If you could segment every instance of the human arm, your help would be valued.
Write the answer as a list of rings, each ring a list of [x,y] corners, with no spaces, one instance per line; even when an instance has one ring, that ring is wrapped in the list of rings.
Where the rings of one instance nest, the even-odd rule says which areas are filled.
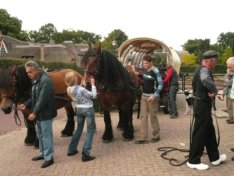
[[[166,73],[166,77],[163,79],[163,83],[168,83],[173,75],[173,70],[171,69],[167,69]]]
[[[227,95],[229,91],[232,87],[233,77],[233,73],[227,72],[225,76],[224,77],[223,90],[223,94],[226,95]]]
[[[158,86],[157,86],[155,91],[153,95],[148,98],[149,103],[150,102],[155,99],[159,97],[162,89],[163,89],[163,83],[160,72],[159,71],[157,68],[152,69],[154,70],[155,78],[154,77],[155,82],[157,79]]]
[[[215,97],[218,91],[212,77],[211,76],[210,72],[209,72],[208,68],[204,67],[202,67],[200,71],[200,79],[203,86],[207,88],[209,92],[208,95],[208,96],[212,98],[213,97]]]
[[[97,96],[97,92],[95,84],[95,80],[92,76],[90,80],[92,86],[91,89],[92,94],[92,98],[96,98]]]

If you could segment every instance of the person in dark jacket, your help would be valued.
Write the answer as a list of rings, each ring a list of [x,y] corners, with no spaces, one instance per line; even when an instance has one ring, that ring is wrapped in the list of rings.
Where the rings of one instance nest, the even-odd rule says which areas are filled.
[[[203,58],[201,62],[201,66],[197,68],[194,74],[192,85],[193,86],[194,102],[194,114],[195,120],[193,128],[192,137],[190,141],[189,159],[186,165],[190,168],[193,168],[199,170],[206,170],[210,167],[206,164],[201,163],[201,156],[203,155],[204,147],[206,147],[207,154],[211,164],[215,166],[220,165],[220,163],[226,160],[227,156],[224,154],[219,155],[218,144],[216,138],[211,112],[212,110],[212,105],[214,105],[214,99],[217,93],[218,92],[213,79],[212,72],[216,65],[217,64],[218,56],[217,52],[211,50],[203,53]]]
[[[163,80],[163,84],[169,86],[169,92],[168,96],[169,104],[169,112],[171,116],[169,117],[173,119],[178,117],[178,113],[176,103],[176,95],[179,88],[178,77],[178,75],[176,71],[171,64],[168,63],[167,65],[166,76]]]
[[[31,99],[20,105],[18,107],[19,110],[25,110],[26,107],[31,108],[32,112],[29,115],[28,119],[36,122],[36,128],[37,136],[39,140],[40,155],[32,158],[33,161],[42,160],[44,159],[44,163],[40,166],[43,168],[50,166],[54,163],[53,156],[54,152],[53,143],[53,136],[52,125],[53,119],[57,114],[54,97],[52,80],[48,77],[46,73],[40,69],[38,64],[34,61],[28,61],[25,65],[26,71],[29,77],[32,81],[33,86],[32,87],[32,95]]]

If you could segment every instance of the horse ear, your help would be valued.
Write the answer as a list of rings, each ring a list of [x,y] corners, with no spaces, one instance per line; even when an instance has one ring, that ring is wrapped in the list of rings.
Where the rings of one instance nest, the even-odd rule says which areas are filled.
[[[17,72],[18,67],[19,66],[15,65],[11,68],[10,72],[12,76],[16,75],[16,70]]]
[[[99,55],[101,53],[101,41],[96,49],[96,51]]]
[[[90,42],[88,44],[88,50],[92,48],[92,46]]]

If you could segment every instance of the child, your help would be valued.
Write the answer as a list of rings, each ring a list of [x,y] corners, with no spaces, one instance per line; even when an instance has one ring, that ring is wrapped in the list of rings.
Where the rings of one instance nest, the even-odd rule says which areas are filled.
[[[68,87],[67,90],[68,95],[71,95],[73,99],[75,102],[76,108],[77,124],[77,128],[72,138],[69,146],[67,155],[70,156],[74,155],[78,152],[77,148],[81,135],[82,134],[85,120],[86,118],[87,128],[87,132],[85,140],[82,151],[82,161],[84,162],[89,161],[95,159],[95,156],[90,156],[90,151],[92,147],[92,143],[95,130],[95,112],[94,110],[92,98],[96,98],[97,94],[96,88],[95,85],[95,79],[91,77],[91,87],[92,85],[91,91],[89,91],[77,83],[77,77],[75,72],[67,72],[65,76],[65,82]]]

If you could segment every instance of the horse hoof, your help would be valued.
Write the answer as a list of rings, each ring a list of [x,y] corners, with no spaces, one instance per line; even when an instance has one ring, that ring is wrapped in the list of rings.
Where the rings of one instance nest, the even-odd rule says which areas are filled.
[[[128,142],[133,140],[133,138],[129,138],[129,139],[124,138],[122,139],[124,142]]]
[[[61,137],[69,137],[73,135],[64,134],[61,134]]]
[[[35,144],[29,143],[25,143],[25,146],[33,146]]]
[[[112,139],[108,140],[102,140],[102,143],[108,143],[112,142]]]
[[[123,128],[121,127],[117,127],[117,128],[119,131],[123,131]]]

